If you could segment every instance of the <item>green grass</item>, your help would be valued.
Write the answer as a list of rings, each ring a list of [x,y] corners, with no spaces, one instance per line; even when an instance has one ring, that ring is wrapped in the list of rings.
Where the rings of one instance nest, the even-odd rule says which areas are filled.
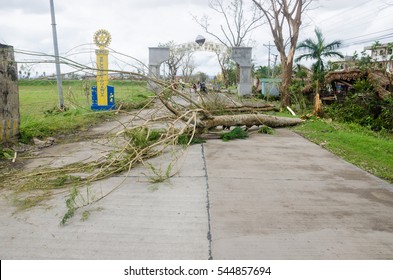
[[[338,123],[317,119],[312,119],[301,125],[294,128],[294,131],[302,135],[306,138],[320,145],[349,162],[379,177],[388,181],[393,182],[393,136],[386,134],[379,134],[358,125]]]
[[[90,126],[113,116],[113,112],[94,112],[90,109],[91,103],[91,88],[94,84],[94,81],[63,81],[63,93],[65,106],[68,110],[62,113],[57,109],[59,101],[56,82],[52,80],[20,80],[19,85],[20,111],[21,123],[20,129],[22,142],[29,142],[34,136],[39,138],[56,135],[72,133]],[[151,94],[146,90],[146,82],[140,81],[119,80],[108,83],[115,87],[115,96],[116,104],[121,104],[123,109],[131,109],[140,107],[147,103]]]

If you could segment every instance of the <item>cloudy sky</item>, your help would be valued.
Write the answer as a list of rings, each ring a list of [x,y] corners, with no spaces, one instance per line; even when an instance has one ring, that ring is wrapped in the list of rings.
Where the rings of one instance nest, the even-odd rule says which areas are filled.
[[[208,0],[55,0],[56,20],[60,55],[64,56],[79,63],[92,66],[94,58],[93,34],[99,29],[107,29],[113,37],[110,48],[127,56],[123,56],[113,53],[110,58],[111,68],[135,71],[130,65],[136,64],[128,56],[135,57],[145,63],[148,63],[148,48],[173,40],[178,44],[193,41],[200,34],[213,41],[193,19],[193,15],[199,17],[206,15],[210,17],[211,27],[217,30],[223,18],[208,7]],[[339,39],[343,41],[343,47],[340,51],[344,54],[352,55],[355,50],[362,51],[364,46],[370,45],[375,41],[386,42],[393,41],[393,0],[315,0],[311,8],[304,17],[300,40],[312,37],[314,28],[319,26],[328,41]],[[25,50],[49,54],[53,54],[52,32],[49,0],[0,0],[0,43],[14,46],[19,64],[44,60],[36,56],[25,56],[17,53],[21,50]],[[266,45],[273,41],[267,24],[251,34],[256,43],[253,49],[253,59],[257,65],[267,65],[268,51]],[[211,53],[199,52],[194,55],[198,71],[203,71],[212,75],[219,72],[219,65]],[[51,74],[55,72],[54,64],[31,64],[34,72]],[[271,61],[277,53],[273,47]],[[63,71],[71,71],[67,67],[62,66]],[[244,0],[246,4],[252,0]]]

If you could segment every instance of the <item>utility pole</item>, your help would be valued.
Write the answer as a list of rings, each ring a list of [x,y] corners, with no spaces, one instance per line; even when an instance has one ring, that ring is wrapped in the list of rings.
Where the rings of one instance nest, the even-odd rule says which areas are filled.
[[[270,42],[270,40],[268,44],[269,45],[264,44],[262,45],[268,48],[268,76],[270,76],[270,62],[271,60],[270,58],[271,54],[270,56],[271,47],[275,46],[273,45],[271,45]]]
[[[275,75],[275,70],[276,68],[278,55],[274,54],[271,54],[275,57],[274,61],[272,73],[272,77],[276,76]]]
[[[59,102],[59,106],[60,110],[64,110],[64,102],[62,86],[62,80],[60,66],[59,53],[58,48],[57,35],[56,26],[55,13],[53,0],[50,0],[51,16],[52,22],[52,26],[53,40],[55,57],[56,69],[57,84],[58,90]]]

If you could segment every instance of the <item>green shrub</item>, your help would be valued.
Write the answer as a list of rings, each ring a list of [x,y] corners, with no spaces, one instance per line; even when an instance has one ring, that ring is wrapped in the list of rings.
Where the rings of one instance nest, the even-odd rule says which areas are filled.
[[[355,93],[353,93],[342,103],[333,104],[325,108],[329,117],[336,121],[350,123],[355,123],[369,128],[375,131],[387,130],[388,131],[393,131],[393,98],[389,97],[381,100],[374,91],[372,85],[366,80],[361,80],[354,84]]]
[[[248,137],[248,136],[247,132],[242,129],[242,128],[238,126],[231,131],[227,133],[224,133],[221,137],[221,139],[225,142],[230,141],[228,140],[239,139],[244,139]]]
[[[125,135],[130,142],[129,143],[136,148],[141,149],[143,149],[151,145],[159,140],[161,136],[164,132],[164,130],[160,129],[150,129],[146,127],[138,127],[125,131]]]
[[[263,134],[267,134],[271,135],[274,134],[274,129],[271,128],[271,127],[264,125],[262,125],[258,130],[257,132]]]
[[[3,148],[1,145],[0,147],[0,160],[3,159],[12,159],[14,154],[14,151],[13,150],[8,148]]]
[[[189,134],[185,133],[178,136],[177,143],[180,145],[186,145],[191,144],[189,145],[197,144],[201,144],[207,142],[203,139],[198,137],[193,137],[191,140],[191,136]]]

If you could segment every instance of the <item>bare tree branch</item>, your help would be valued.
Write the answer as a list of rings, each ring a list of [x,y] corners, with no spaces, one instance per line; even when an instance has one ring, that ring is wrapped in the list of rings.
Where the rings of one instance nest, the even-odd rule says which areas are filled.
[[[212,36],[225,46],[230,47],[237,47],[245,45],[248,36],[250,36],[252,31],[264,24],[262,20],[263,16],[258,9],[250,9],[247,13],[243,0],[233,0],[227,5],[224,4],[228,1],[220,0],[209,0],[209,7],[223,17],[224,23],[219,26],[220,30],[223,34],[217,34],[218,30],[213,30],[209,23],[208,17],[204,16],[199,19],[196,15],[192,17],[203,29],[206,33]]]
[[[174,41],[170,41],[168,42],[163,44],[159,44],[159,47],[169,47],[170,49],[170,53],[169,58],[165,63],[168,67],[169,73],[168,75],[170,80],[174,81],[177,74],[177,72],[181,65],[182,60],[185,55],[185,52],[179,49],[175,48],[175,44],[176,45]]]
[[[290,105],[290,99],[289,88],[292,77],[292,70],[295,52],[299,34],[300,27],[302,23],[302,16],[304,12],[313,0],[252,0],[255,5],[265,16],[270,28],[277,49],[280,54],[282,68],[281,99],[282,105],[286,106]]]

